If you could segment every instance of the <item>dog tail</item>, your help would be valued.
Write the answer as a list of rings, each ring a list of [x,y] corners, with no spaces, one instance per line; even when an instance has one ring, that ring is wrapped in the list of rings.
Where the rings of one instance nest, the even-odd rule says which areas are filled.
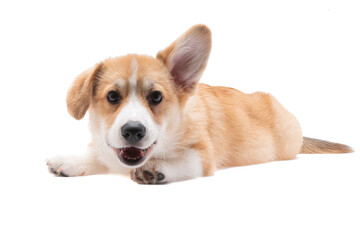
[[[303,138],[303,144],[300,153],[315,154],[321,154],[342,153],[349,153],[354,152],[352,148],[348,146],[343,144],[326,141],[312,138],[304,137]]]

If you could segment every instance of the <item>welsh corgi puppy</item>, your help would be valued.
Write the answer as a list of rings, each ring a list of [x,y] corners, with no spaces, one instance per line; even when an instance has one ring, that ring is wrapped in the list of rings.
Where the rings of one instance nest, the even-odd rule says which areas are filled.
[[[248,94],[226,87],[215,87],[198,83],[207,63],[211,48],[211,31],[204,25],[195,25],[164,50],[159,52],[155,58],[149,56],[131,55],[107,59],[86,70],[77,77],[67,93],[67,105],[70,115],[79,121],[88,111],[92,141],[86,154],[82,156],[58,156],[47,160],[49,171],[58,176],[80,176],[105,173],[115,173],[130,174],[132,181],[143,184],[159,184],[213,175],[215,170],[229,167],[270,162],[272,161],[294,159],[298,153],[345,153],[352,152],[351,147],[341,144],[303,137],[299,122],[271,95],[259,92]]]

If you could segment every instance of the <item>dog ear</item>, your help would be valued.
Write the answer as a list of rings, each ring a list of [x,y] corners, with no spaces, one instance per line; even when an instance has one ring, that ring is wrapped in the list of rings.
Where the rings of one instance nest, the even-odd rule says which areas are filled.
[[[184,92],[191,92],[196,86],[206,66],[211,49],[211,31],[206,25],[195,25],[186,32],[167,48],[157,54],[157,59],[163,61],[171,73],[172,77],[178,87],[179,86]]]
[[[90,105],[90,101],[96,81],[99,77],[101,73],[102,64],[101,63],[93,67],[88,69],[79,75],[74,81],[68,92],[67,97],[67,108],[70,115],[76,119],[79,120],[83,118]]]

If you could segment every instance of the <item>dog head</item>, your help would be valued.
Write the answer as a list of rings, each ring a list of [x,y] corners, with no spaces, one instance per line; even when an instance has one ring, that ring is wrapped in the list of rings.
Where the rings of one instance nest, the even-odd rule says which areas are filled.
[[[88,109],[91,113],[90,120],[96,133],[94,137],[105,143],[106,148],[110,148],[116,158],[124,165],[128,167],[138,167],[144,164],[151,156],[158,146],[164,144],[169,127],[175,124],[179,118],[188,98],[196,91],[197,84],[207,63],[211,47],[211,32],[205,25],[196,25],[186,32],[167,48],[157,54],[156,58],[147,56],[131,55],[108,59],[87,70],[78,76],[69,90],[67,98],[68,111],[75,119],[82,119]]]

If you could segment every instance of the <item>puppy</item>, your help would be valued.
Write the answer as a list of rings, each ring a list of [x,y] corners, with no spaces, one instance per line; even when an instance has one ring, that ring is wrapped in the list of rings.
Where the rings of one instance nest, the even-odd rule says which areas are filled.
[[[143,184],[154,184],[178,181],[213,175],[216,169],[282,160],[294,159],[298,153],[347,153],[352,151],[350,147],[340,144],[303,137],[299,122],[273,96],[263,93],[246,94],[232,88],[216,87],[198,83],[207,63],[211,48],[211,32],[205,25],[195,25],[164,50],[159,52],[156,57],[133,55],[107,59],[81,73],[75,80],[68,92],[67,105],[70,115],[79,120],[88,112],[93,143],[89,145],[87,154],[80,156],[58,156],[47,161],[50,172],[60,176],[80,176],[105,173],[117,173],[130,174],[133,181]]]

